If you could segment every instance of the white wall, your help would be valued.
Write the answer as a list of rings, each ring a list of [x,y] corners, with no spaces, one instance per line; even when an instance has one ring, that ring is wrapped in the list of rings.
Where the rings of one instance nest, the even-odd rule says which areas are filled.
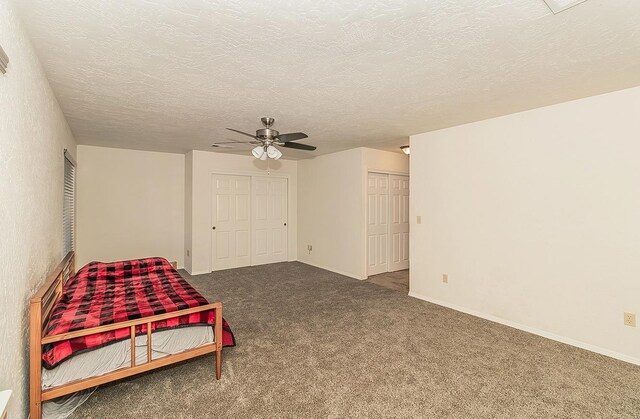
[[[299,161],[298,176],[299,181],[298,194],[299,199],[298,208],[299,213],[298,240],[298,260],[316,266],[356,278],[361,278],[360,255],[360,238],[362,234],[361,205],[362,186],[361,177],[362,154],[360,149],[353,149]],[[311,254],[306,250],[309,244],[313,246]]]
[[[364,171],[377,171],[385,173],[388,172],[402,174],[409,174],[409,158],[405,154],[400,152],[394,153],[375,149],[365,148],[360,148],[363,158]]]
[[[191,256],[192,240],[192,224],[193,184],[193,152],[190,152],[185,155],[185,182],[184,211],[184,218],[185,222],[184,226],[183,251],[183,256],[184,266],[189,272],[193,272],[191,268],[192,266]]]
[[[411,137],[411,213],[412,217],[410,290],[413,295],[635,363],[640,363],[640,329],[623,326],[623,311],[640,312],[640,88],[634,88]],[[449,284],[444,284],[441,280],[442,273],[449,273]],[[422,215],[422,225],[416,225],[416,215]]]
[[[177,154],[130,150],[80,145],[78,149],[77,188],[77,262],[78,268],[91,261],[113,261],[155,256],[161,256],[171,261],[177,261],[180,268],[184,265],[183,253],[184,241],[185,155]]]
[[[299,161],[298,169],[299,181],[298,195],[299,199],[298,208],[299,215],[298,238],[298,259],[303,262],[359,279],[366,279],[366,183],[368,171],[408,173],[408,158],[403,154],[393,153],[365,148],[358,148]],[[314,247],[310,254],[306,249],[310,243]]]
[[[27,417],[28,408],[28,300],[45,278],[63,258],[62,210],[63,206],[63,151],[65,147],[75,156],[75,141],[48,83],[24,30],[9,0],[0,0],[0,43],[10,59],[8,73],[0,76],[0,229],[2,236],[0,243],[0,390],[13,388],[14,392],[9,407],[9,418]]]
[[[191,194],[191,201],[185,202],[187,231],[185,232],[185,269],[192,274],[199,274],[211,272],[211,227],[212,177],[214,173],[223,174],[267,176],[270,172],[270,176],[287,177],[288,183],[288,260],[297,260],[297,190],[297,161],[285,160],[277,160],[259,161],[249,155],[245,156],[201,151],[191,151],[186,155],[187,167],[191,169],[187,177],[191,176],[192,182],[191,190],[187,194]],[[187,229],[190,219],[191,229]],[[190,256],[186,255],[188,249]]]

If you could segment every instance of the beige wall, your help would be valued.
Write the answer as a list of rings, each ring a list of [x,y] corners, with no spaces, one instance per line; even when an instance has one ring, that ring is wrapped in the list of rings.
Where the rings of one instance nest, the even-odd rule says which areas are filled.
[[[276,160],[260,161],[249,155],[237,155],[200,151],[191,151],[186,155],[187,167],[191,172],[185,176],[192,179],[191,189],[187,188],[187,196],[191,195],[191,200],[185,203],[186,213],[185,250],[185,267],[191,274],[199,274],[211,272],[211,225],[212,175],[216,173],[221,174],[270,176],[287,177],[288,184],[288,260],[297,260],[297,165],[297,161],[280,159]],[[186,255],[188,249],[190,256]]]
[[[635,363],[640,363],[640,329],[623,326],[623,311],[640,312],[640,87],[414,136],[411,140],[411,294],[418,297]],[[450,283],[444,284],[440,278],[446,272]],[[417,215],[422,216],[422,225],[416,225]]]
[[[356,278],[361,278],[360,255],[360,237],[362,232],[360,211],[361,203],[361,174],[362,154],[359,148],[339,152],[299,161],[298,209],[299,213],[298,240],[298,260],[316,266]],[[313,245],[313,250],[309,253],[306,245]]]
[[[360,148],[363,158],[364,171],[374,171],[398,173],[400,174],[409,173],[409,165],[410,159],[403,153],[399,152],[395,153],[367,148]]]
[[[184,226],[183,251],[183,256],[184,266],[190,273],[193,272],[192,267],[191,251],[192,245],[192,228],[193,224],[192,219],[193,209],[192,211],[193,199],[193,152],[190,152],[185,155],[185,182],[184,211],[184,218],[185,222]]]
[[[183,253],[184,243],[185,155],[177,154],[130,150],[80,145],[78,149],[77,192],[77,263],[79,267],[93,260],[108,261],[131,259],[152,256],[162,256],[171,261],[177,261],[180,268],[184,265]]]
[[[0,390],[9,389],[15,390],[9,406],[9,418],[27,417],[28,391],[28,300],[48,274],[63,258],[62,210],[63,206],[63,151],[65,147],[75,156],[75,141],[52,92],[24,30],[8,0],[0,0],[0,43],[10,59],[8,72],[0,77],[0,229],[2,236],[0,243]]]
[[[298,211],[299,215],[298,238],[298,260],[316,266],[359,279],[366,279],[366,221],[365,212],[367,171],[408,173],[408,158],[403,154],[393,153],[365,148],[358,148],[299,161]],[[309,243],[314,249],[309,253],[307,249]]]

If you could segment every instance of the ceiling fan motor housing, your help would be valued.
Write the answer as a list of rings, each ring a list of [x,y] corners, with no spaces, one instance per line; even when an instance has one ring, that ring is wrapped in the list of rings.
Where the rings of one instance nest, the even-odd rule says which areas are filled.
[[[267,140],[275,138],[279,133],[277,130],[271,129],[269,128],[266,128],[262,129],[256,130],[256,137],[257,137],[262,140]]]

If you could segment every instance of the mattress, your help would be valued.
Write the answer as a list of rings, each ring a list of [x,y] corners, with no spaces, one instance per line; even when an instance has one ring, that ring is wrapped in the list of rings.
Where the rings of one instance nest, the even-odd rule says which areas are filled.
[[[44,336],[48,337],[106,325],[112,325],[129,320],[135,320],[197,307],[208,305],[208,301],[196,290],[163,258],[148,258],[107,263],[91,262],[80,269],[77,274],[64,285],[61,295],[51,311]],[[125,327],[90,335],[73,338],[45,345],[42,357],[44,367],[51,369],[77,354],[105,346],[116,341],[130,338],[129,328]],[[215,325],[214,309],[201,311],[151,322],[152,331],[198,325]],[[147,323],[136,325],[136,334],[146,333]],[[229,328],[227,343],[234,344]],[[223,331],[223,346],[225,340]]]
[[[102,375],[130,365],[131,361],[131,339],[126,339],[100,348],[77,354],[63,362],[53,369],[42,369],[42,386],[43,390],[68,383],[73,381]],[[213,327],[204,325],[164,330],[152,333],[152,359],[157,359],[203,345],[214,341]],[[54,400],[43,403],[43,418],[64,418],[71,414],[91,393],[81,393],[74,396]],[[136,365],[147,363],[147,334],[136,337],[135,342]]]

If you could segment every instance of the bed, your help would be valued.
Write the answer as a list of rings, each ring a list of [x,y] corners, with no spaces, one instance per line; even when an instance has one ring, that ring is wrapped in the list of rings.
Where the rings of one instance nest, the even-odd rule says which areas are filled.
[[[91,262],[76,273],[74,269],[75,254],[71,251],[56,268],[30,301],[30,410],[32,419],[41,419],[43,403],[109,382],[195,357],[216,352],[216,379],[221,378],[222,347],[235,345],[235,340],[229,326],[222,316],[221,302],[210,303],[184,280],[170,263],[161,257],[109,263]]]

